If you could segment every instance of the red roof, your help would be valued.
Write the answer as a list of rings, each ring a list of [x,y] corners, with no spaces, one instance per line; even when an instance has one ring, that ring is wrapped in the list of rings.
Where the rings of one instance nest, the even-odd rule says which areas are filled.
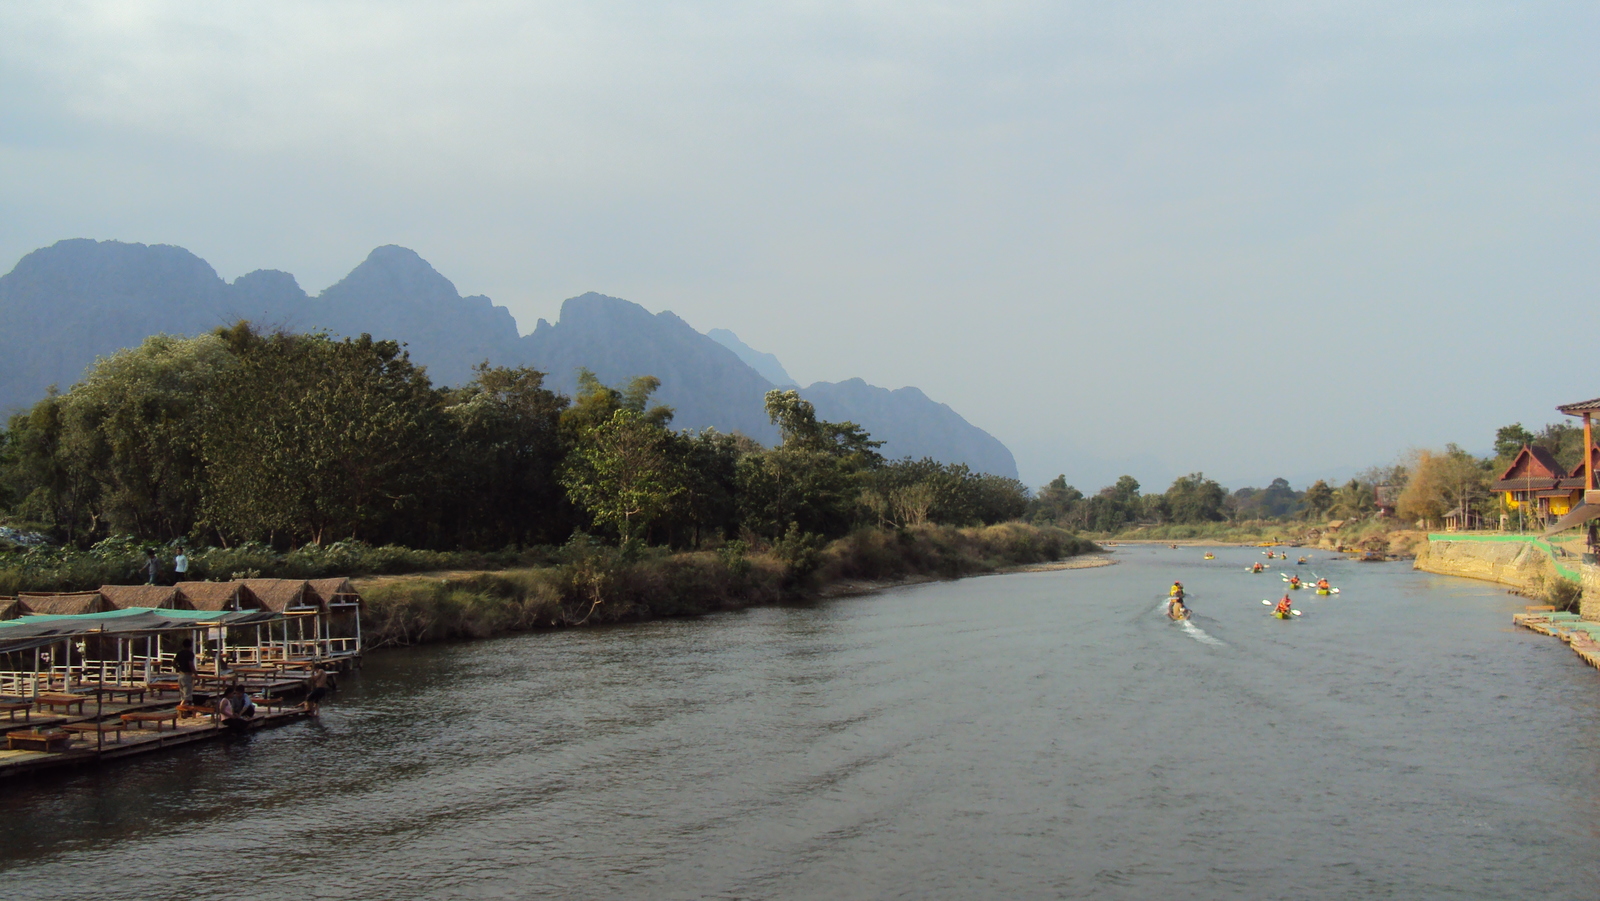
[[[1540,446],[1530,446],[1525,443],[1509,466],[1499,477],[1499,481],[1508,481],[1524,479],[1541,480],[1550,479],[1557,480],[1566,478],[1567,474],[1550,451]]]

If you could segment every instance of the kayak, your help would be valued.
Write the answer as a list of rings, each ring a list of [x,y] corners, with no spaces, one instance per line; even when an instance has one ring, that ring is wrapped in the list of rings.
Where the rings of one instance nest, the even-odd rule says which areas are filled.
[[[1316,588],[1316,594],[1321,595],[1331,595],[1331,589]]]
[[[1169,618],[1175,621],[1181,621],[1189,618],[1189,613],[1185,612],[1181,614],[1176,614],[1169,609],[1168,614]]]
[[[1204,559],[1209,560],[1215,559],[1215,555],[1212,553],[1207,553],[1204,555]]]
[[[1281,620],[1291,619],[1292,614],[1288,612],[1273,611],[1272,616]]]

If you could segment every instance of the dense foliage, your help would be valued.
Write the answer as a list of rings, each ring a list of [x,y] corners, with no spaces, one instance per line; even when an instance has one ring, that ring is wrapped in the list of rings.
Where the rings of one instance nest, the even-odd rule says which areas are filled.
[[[527,368],[480,368],[467,386],[440,390],[393,341],[261,333],[243,323],[193,339],[158,336],[100,361],[82,382],[12,418],[0,441],[0,500],[13,522],[34,524],[70,546],[86,548],[114,536],[226,549],[250,544],[278,552],[346,543],[473,551],[565,544],[576,531],[629,547],[697,548],[737,540],[802,555],[861,526],[981,525],[1016,518],[1026,510],[1027,492],[1021,483],[927,460],[887,461],[859,425],[823,421],[795,391],[772,391],[766,410],[783,435],[781,445],[769,449],[739,435],[671,431],[672,410],[650,402],[659,382],[647,376],[613,388],[584,373],[575,399],[545,389],[543,373]]]

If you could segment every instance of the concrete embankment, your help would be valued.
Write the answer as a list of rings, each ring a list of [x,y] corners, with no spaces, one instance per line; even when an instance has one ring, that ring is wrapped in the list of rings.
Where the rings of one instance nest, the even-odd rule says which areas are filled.
[[[1573,591],[1582,592],[1577,598],[1582,620],[1600,621],[1600,566],[1584,563],[1580,555],[1543,539],[1524,535],[1468,535],[1446,533],[1429,535],[1428,541],[1418,548],[1413,568],[1429,572],[1491,581],[1511,586],[1519,593],[1552,601],[1563,606],[1574,599]]]
[[[1414,563],[1414,569],[1440,574],[1465,577],[1505,584],[1527,593],[1537,593],[1543,589],[1547,579],[1557,575],[1552,546],[1531,536],[1459,536],[1447,535],[1429,535],[1427,541],[1418,546]]]

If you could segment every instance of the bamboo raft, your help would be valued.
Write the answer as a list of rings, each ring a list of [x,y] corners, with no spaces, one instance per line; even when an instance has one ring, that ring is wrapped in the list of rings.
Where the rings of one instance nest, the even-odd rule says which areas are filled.
[[[1513,614],[1513,624],[1540,634],[1556,637],[1566,643],[1585,663],[1600,669],[1600,623],[1585,621],[1577,614],[1562,613],[1549,606],[1528,606],[1525,613]]]

